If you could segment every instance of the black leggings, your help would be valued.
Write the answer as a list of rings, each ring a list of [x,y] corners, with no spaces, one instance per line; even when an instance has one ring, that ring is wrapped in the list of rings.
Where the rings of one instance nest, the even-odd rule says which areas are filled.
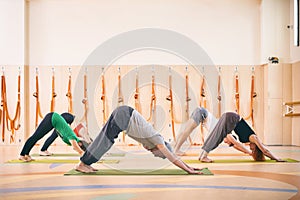
[[[22,156],[29,155],[29,153],[33,147],[36,143],[38,141],[42,138],[49,132],[54,128],[52,124],[52,117],[53,113],[48,113],[41,122],[32,136],[28,139],[24,145],[24,146],[20,154]]]
[[[58,131],[54,130],[51,135],[52,136],[48,137],[41,149],[41,151],[46,151],[49,147],[55,140],[58,136],[57,132]]]

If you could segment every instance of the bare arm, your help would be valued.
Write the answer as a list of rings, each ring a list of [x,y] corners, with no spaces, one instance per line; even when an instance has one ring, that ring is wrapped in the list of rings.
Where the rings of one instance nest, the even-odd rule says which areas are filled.
[[[263,154],[273,160],[276,160],[278,162],[283,162],[285,161],[281,159],[276,156],[268,149],[267,148],[255,134],[254,134],[249,137],[250,142],[255,143],[260,150],[261,150]]]
[[[248,149],[240,142],[235,139],[231,134],[227,134],[226,138],[232,143],[234,148],[246,154],[252,155],[252,152]]]
[[[182,169],[188,173],[191,174],[202,174],[202,172],[196,171],[197,169],[190,167],[174,154],[167,149],[164,144],[158,144],[157,147],[168,160],[178,167]]]
[[[80,154],[81,155],[83,155],[84,151],[83,151],[75,140],[70,140],[72,146],[74,150]]]

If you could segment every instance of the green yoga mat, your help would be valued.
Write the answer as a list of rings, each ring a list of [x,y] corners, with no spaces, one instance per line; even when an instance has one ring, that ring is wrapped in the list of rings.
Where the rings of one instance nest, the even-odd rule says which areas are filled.
[[[100,169],[99,171],[90,173],[85,173],[79,172],[74,169],[73,169],[68,172],[67,172],[63,175],[89,175],[87,176],[94,175],[188,175],[188,173],[180,169],[162,169],[154,170],[136,169],[126,169],[122,170],[110,169]],[[213,173],[207,168],[205,168],[200,171],[204,174],[202,175],[213,175]]]
[[[17,159],[15,160],[10,160],[5,163],[14,163],[31,164],[40,164],[40,163],[44,164],[61,163],[70,163],[75,164],[79,162],[79,160],[65,159],[36,159],[35,161],[27,162],[21,161]],[[98,163],[109,164],[116,164],[120,162],[119,160],[107,160],[103,159],[103,160],[98,161]]]
[[[73,153],[56,153],[50,156],[49,157],[79,157],[79,154]],[[107,153],[103,156],[106,157],[124,157],[125,155],[125,153]],[[32,154],[33,157],[38,157],[41,155],[37,154]],[[41,156],[43,157],[47,157],[49,156]]]
[[[274,160],[268,160],[270,159],[263,161],[255,161],[251,159],[218,159],[214,160],[213,159],[213,163],[278,163]],[[182,160],[185,162],[190,164],[201,163],[203,163],[198,160]],[[287,159],[282,159],[285,160],[286,162],[295,163],[300,161],[292,159],[288,158],[285,158]]]

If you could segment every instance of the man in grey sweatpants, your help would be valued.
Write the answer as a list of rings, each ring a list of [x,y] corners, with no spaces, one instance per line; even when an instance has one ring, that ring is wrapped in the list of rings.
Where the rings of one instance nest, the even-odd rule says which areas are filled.
[[[90,166],[90,165],[96,162],[111,148],[114,143],[114,139],[117,138],[120,132],[125,131],[128,136],[142,144],[144,148],[152,152],[156,157],[166,158],[175,165],[179,167],[184,170],[190,174],[200,174],[199,169],[190,167],[174,154],[171,147],[156,130],[154,130],[153,126],[149,123],[141,116],[139,112],[128,106],[120,106],[113,111],[110,117],[102,129],[99,134],[95,139],[89,146],[82,157],[80,159],[80,163],[74,167],[78,171],[86,173],[92,172],[97,170]]]

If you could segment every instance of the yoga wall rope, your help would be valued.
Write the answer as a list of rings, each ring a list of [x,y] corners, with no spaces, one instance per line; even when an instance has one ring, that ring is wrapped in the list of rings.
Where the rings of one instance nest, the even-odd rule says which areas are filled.
[[[38,125],[39,121],[39,117],[42,118],[43,118],[43,116],[41,112],[41,110],[39,98],[40,95],[39,90],[39,73],[38,68],[36,68],[36,72],[35,81],[36,90],[33,94],[33,95],[36,99],[36,108],[35,123],[35,129]]]
[[[238,69],[236,66],[235,71],[235,76],[234,74],[235,80],[235,108],[237,113],[240,114],[240,101],[239,86],[239,78]]]
[[[151,86],[151,96],[150,111],[150,115],[148,119],[146,120],[150,122],[151,122],[151,123],[155,128],[155,123],[156,107],[156,102],[155,85],[155,74],[154,67],[152,67],[152,71]]]
[[[83,83],[84,85],[83,97],[82,102],[84,106],[84,113],[82,119],[80,121],[85,123],[85,125],[88,131],[88,111],[89,107],[88,102],[88,91],[87,80],[87,76],[88,70],[87,72],[87,68],[86,66],[85,70]]]
[[[206,108],[207,108],[207,104],[206,93],[205,89],[206,85],[204,69],[204,66],[202,69],[202,79],[200,89],[200,93],[199,100],[200,98],[200,103],[199,103],[201,107]],[[204,131],[203,126],[202,124],[204,123],[201,123],[200,128],[200,134],[201,142],[203,145],[204,141]]]
[[[101,98],[100,98],[102,102],[102,124],[103,126],[106,122],[108,117],[107,116],[108,111],[107,110],[106,94],[105,82],[104,69],[104,67],[102,67],[101,80],[102,87],[101,94]]]
[[[252,67],[251,81],[250,98],[250,113],[246,118],[245,116],[245,120],[251,119],[252,125],[253,128],[255,124],[254,121],[254,99],[257,95],[255,91],[255,74],[254,67]]]
[[[185,103],[186,101],[185,106],[185,114],[186,120],[188,120],[190,116],[189,113],[189,101],[191,101],[191,98],[189,96],[189,82],[188,71],[188,67],[186,67],[185,82],[185,88],[186,96],[185,101],[186,99]],[[190,136],[188,138],[191,145],[193,145],[193,142]]]
[[[55,91],[55,70],[53,66],[52,71],[52,97],[51,101],[50,112],[54,112],[55,110],[55,99],[57,95]]]
[[[135,102],[135,109],[140,113],[142,113],[140,101],[139,85],[139,77],[138,70],[136,67],[135,82],[135,92],[134,96]]]
[[[221,94],[221,67],[219,67],[218,74],[218,85],[217,89],[218,89],[217,93],[218,109],[217,116],[215,117],[220,118],[221,116],[222,110],[221,103],[222,99]]]
[[[170,107],[169,112],[171,120],[171,124],[168,126],[171,126],[173,139],[176,143],[176,136],[175,129],[174,125],[175,127],[175,123],[174,106],[173,98],[172,83],[172,74],[170,66],[169,68],[169,94],[166,98],[167,101],[170,101]]]
[[[18,83],[18,96],[16,108],[14,117],[12,118],[9,113],[8,108],[7,100],[6,85],[6,80],[5,76],[4,69],[2,69],[3,73],[1,77],[1,100],[2,112],[1,116],[2,130],[2,139],[3,143],[5,140],[5,125],[7,130],[11,132],[10,139],[10,143],[14,143],[15,141],[15,131],[19,130],[20,126],[21,127],[20,123],[21,107],[20,101],[21,75],[21,71],[19,68]]]
[[[73,106],[72,91],[72,75],[71,68],[69,68],[69,72],[68,85],[68,89],[66,95],[66,96],[68,99],[68,112],[73,114]]]

